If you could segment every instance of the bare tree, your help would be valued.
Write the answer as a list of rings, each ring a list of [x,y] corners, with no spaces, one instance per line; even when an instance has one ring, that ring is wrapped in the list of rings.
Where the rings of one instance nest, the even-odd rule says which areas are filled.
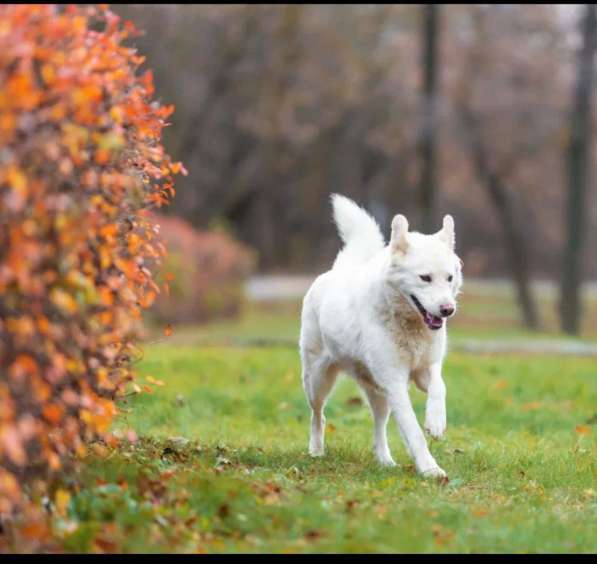
[[[423,87],[422,110],[422,126],[420,152],[421,160],[420,193],[421,201],[422,231],[431,232],[435,227],[437,180],[436,168],[437,122],[438,91],[439,85],[438,76],[439,72],[438,47],[440,24],[440,6],[435,4],[421,5],[422,17],[422,55]]]
[[[595,53],[597,36],[596,5],[587,3],[582,21],[582,46],[578,55],[576,83],[570,119],[570,135],[566,152],[568,193],[566,216],[567,226],[566,233],[567,237],[563,260],[563,267],[560,302],[561,327],[566,333],[575,334],[579,333],[580,317],[580,303],[579,288],[582,278],[581,261],[586,229],[586,198],[588,183],[589,160],[591,144],[591,125],[592,121],[591,110]]]
[[[501,64],[508,53],[500,50],[486,26],[490,20],[494,26],[499,26],[495,12],[496,6],[471,10],[472,29],[470,46],[464,57],[459,83],[454,94],[454,105],[467,152],[479,183],[485,190],[501,226],[503,241],[515,286],[524,324],[528,329],[538,329],[540,325],[537,309],[530,287],[530,254],[521,223],[520,203],[515,200],[514,180],[516,170],[536,157],[532,149],[543,144],[541,137],[551,138],[551,128],[541,125],[551,109],[532,102],[525,102],[525,89],[537,87],[524,73],[524,67],[516,68],[516,63],[507,67]],[[487,100],[486,85],[499,86],[503,91],[514,90],[513,101],[505,105],[506,96],[496,103]],[[501,143],[497,122],[511,120],[508,127],[510,136],[516,138],[505,144]],[[541,136],[533,136],[530,140],[524,130],[523,117],[525,122],[533,124],[533,130],[546,132]],[[512,13],[505,16],[504,23],[508,23],[521,14]],[[515,71],[516,81],[512,81],[508,73]]]
[[[529,329],[538,329],[540,324],[535,303],[530,288],[530,273],[527,247],[514,211],[515,207],[509,190],[500,174],[491,168],[490,161],[485,143],[481,135],[479,118],[467,103],[461,103],[458,107],[474,168],[480,182],[484,186],[501,223],[505,246],[509,257],[511,271],[515,284],[524,324]]]

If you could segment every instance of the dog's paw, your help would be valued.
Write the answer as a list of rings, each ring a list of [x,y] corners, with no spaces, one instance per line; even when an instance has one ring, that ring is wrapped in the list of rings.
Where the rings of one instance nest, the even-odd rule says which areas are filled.
[[[314,458],[316,458],[324,456],[324,449],[322,448],[310,448],[309,451],[309,455]]]
[[[446,414],[440,410],[433,410],[431,411],[427,411],[426,416],[424,427],[427,432],[434,438],[438,439],[443,436],[446,430],[447,423],[446,422]]]
[[[421,476],[427,479],[434,478],[446,478],[447,476],[446,472],[437,465],[435,465],[420,472]]]
[[[381,446],[375,445],[373,449],[374,455],[378,463],[383,467],[396,467],[397,465],[393,458],[387,445]]]
[[[389,468],[398,466],[397,465],[396,463],[391,456],[383,456],[383,457],[378,455],[377,458],[379,464],[383,467]]]

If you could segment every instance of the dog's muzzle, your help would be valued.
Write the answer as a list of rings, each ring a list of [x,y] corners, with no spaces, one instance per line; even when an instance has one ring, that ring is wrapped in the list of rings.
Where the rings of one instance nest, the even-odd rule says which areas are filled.
[[[424,322],[430,330],[436,330],[440,329],[443,325],[443,318],[441,317],[435,316],[428,312],[422,305],[418,299],[414,295],[410,295],[411,299],[421,314]],[[454,311],[453,307],[451,312],[445,316],[451,315]],[[442,310],[442,316],[444,313]]]

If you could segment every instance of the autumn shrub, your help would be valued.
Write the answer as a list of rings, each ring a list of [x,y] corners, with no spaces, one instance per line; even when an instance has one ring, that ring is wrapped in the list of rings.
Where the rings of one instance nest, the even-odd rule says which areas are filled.
[[[144,209],[165,205],[173,195],[172,176],[184,168],[166,155],[160,141],[166,117],[174,110],[152,101],[152,73],[138,71],[144,59],[122,42],[136,32],[131,23],[123,23],[106,6],[4,5],[0,12],[0,514],[13,512],[23,498],[23,485],[40,484],[77,455],[84,455],[88,441],[104,436],[116,411],[114,400],[133,378],[130,360],[142,308],[148,307],[160,291],[147,265],[157,263],[165,252]]]
[[[219,317],[231,317],[238,314],[243,302],[243,282],[252,271],[255,265],[255,255],[250,249],[222,231],[196,231],[190,224],[179,218],[154,214],[154,223],[159,224],[160,237],[169,250],[162,271],[167,289],[159,295],[151,312],[161,322],[200,322]]]

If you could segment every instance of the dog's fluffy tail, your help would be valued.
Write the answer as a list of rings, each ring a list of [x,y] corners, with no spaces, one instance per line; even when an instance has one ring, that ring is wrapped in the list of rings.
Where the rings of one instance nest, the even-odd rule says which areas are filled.
[[[364,262],[385,246],[384,238],[376,221],[363,209],[353,201],[338,194],[332,194],[331,198],[334,218],[339,234],[345,245],[335,260],[333,268]]]

